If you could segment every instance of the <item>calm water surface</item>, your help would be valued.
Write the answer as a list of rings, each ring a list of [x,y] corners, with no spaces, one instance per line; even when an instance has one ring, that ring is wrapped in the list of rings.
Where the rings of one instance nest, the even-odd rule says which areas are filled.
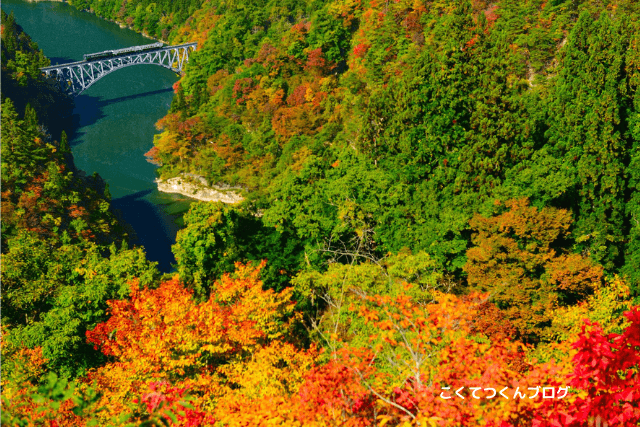
[[[148,259],[159,262],[160,270],[169,271],[174,258],[170,250],[181,223],[181,216],[188,208],[191,200],[179,195],[159,193],[154,183],[156,167],[145,160],[144,153],[151,149],[154,134],[158,133],[154,126],[156,121],[166,114],[173,96],[172,87],[179,77],[171,71],[154,65],[138,65],[117,71],[101,79],[75,99],[74,119],[75,129],[70,142],[77,167],[89,175],[97,171],[109,185],[113,207],[121,211],[123,219],[133,226],[138,236],[136,244],[145,246]],[[102,20],[87,12],[81,12],[66,4],[49,2],[32,3],[16,0],[3,0],[1,8],[7,13],[14,12],[17,21],[51,60],[53,64],[82,60],[84,54],[154,42],[128,29],[122,29],[116,24]]]

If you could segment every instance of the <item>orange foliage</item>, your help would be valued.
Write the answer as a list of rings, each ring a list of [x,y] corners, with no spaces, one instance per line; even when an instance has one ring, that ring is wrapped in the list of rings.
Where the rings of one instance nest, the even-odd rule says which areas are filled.
[[[211,95],[213,95],[219,90],[223,87],[224,80],[228,77],[229,73],[226,70],[222,69],[208,77],[207,82],[207,87]]]
[[[193,13],[192,18],[188,20],[179,30],[176,37],[171,40],[171,44],[178,44],[190,42],[198,42],[198,49],[202,49],[208,37],[209,32],[214,28],[221,15],[215,14],[215,9],[210,8],[208,5],[203,5],[203,7]]]
[[[307,92],[307,85],[301,84],[295,88],[291,94],[287,98],[287,104],[291,106],[298,106],[303,104],[306,102],[305,95]]]
[[[158,157],[159,152],[158,148],[154,146],[149,151],[144,154],[145,157],[147,157],[147,160],[152,163],[159,164],[160,162],[159,158]]]
[[[359,58],[363,58],[370,46],[367,45],[363,43],[359,43],[361,44],[356,45],[353,50],[354,55]]]
[[[328,65],[321,48],[316,49],[312,50],[307,53],[307,61],[304,67],[304,71],[310,71],[317,75],[324,75],[328,70]]]
[[[437,304],[419,305],[407,296],[369,298],[359,312],[378,332],[373,335],[368,349],[347,345],[333,354],[328,363],[311,369],[297,395],[287,400],[280,396],[253,402],[234,412],[225,422],[230,426],[269,425],[336,426],[405,425],[456,426],[488,425],[501,426],[529,426],[539,410],[546,408],[541,395],[534,399],[512,399],[516,390],[526,395],[532,393],[528,387],[564,385],[570,371],[570,367],[548,364],[537,367],[528,366],[526,374],[511,369],[509,356],[517,350],[519,343],[501,340],[480,344],[470,333],[477,306],[451,296],[437,295]],[[495,388],[509,397],[487,398],[491,393],[484,388]],[[480,387],[479,398],[472,397],[472,387]],[[454,394],[461,386],[463,399]],[[452,399],[441,398],[443,391]]]
[[[161,419],[169,425],[202,426],[217,423],[228,426],[352,426],[391,425],[463,426],[480,425],[508,427],[529,426],[583,425],[595,416],[610,422],[638,422],[637,401],[640,397],[636,371],[640,358],[640,310],[626,314],[632,325],[621,335],[604,335],[597,325],[583,331],[572,351],[567,343],[559,346],[574,359],[534,366],[519,357],[522,345],[508,336],[510,329],[485,331],[477,319],[486,311],[499,318],[492,305],[486,303],[486,295],[474,294],[464,298],[434,293],[435,304],[418,303],[406,295],[365,297],[360,307],[352,307],[375,331],[363,347],[345,343],[322,365],[316,365],[316,350],[302,351],[283,339],[290,331],[286,317],[292,314],[291,289],[282,292],[264,291],[258,277],[260,269],[237,264],[235,277],[224,275],[207,301],[198,304],[176,279],[164,283],[157,289],[141,289],[133,283],[131,300],[110,302],[111,318],[88,333],[89,339],[115,360],[92,374],[106,393],[98,405],[105,405],[111,415],[125,411],[131,396],[139,396],[147,412],[140,419]],[[569,387],[575,390],[558,399],[543,399],[541,387]],[[180,415],[170,422],[171,413]]]
[[[604,335],[598,325],[586,325],[572,349],[566,343],[559,346],[571,354],[571,359],[539,365],[527,365],[526,369],[514,370],[509,358],[522,345],[508,339],[492,339],[489,344],[471,336],[478,306],[452,296],[439,295],[436,304],[423,306],[402,295],[394,299],[387,297],[368,298],[374,305],[359,312],[380,330],[372,339],[379,343],[368,350],[346,347],[328,364],[311,372],[295,403],[296,420],[305,425],[374,425],[378,423],[449,426],[468,426],[481,425],[506,427],[525,426],[582,426],[605,422],[611,425],[635,425],[640,421],[638,367],[640,363],[640,308],[636,307],[626,313],[631,325],[621,334]],[[393,369],[377,369],[377,361],[386,359]],[[475,295],[471,300],[482,301],[481,296]]]
[[[158,130],[164,129],[165,131],[154,138],[154,143],[158,150],[158,154],[164,153],[168,153],[172,156],[178,157],[181,161],[200,144],[202,144],[206,137],[202,119],[198,116],[183,120],[180,113],[169,113],[155,124]]]
[[[284,392],[295,392],[302,377],[298,372],[313,361],[313,351],[299,351],[284,341],[291,323],[285,319],[292,314],[291,289],[277,293],[262,289],[262,283],[258,277],[263,264],[256,269],[237,263],[235,277],[226,275],[217,283],[208,301],[197,303],[193,300],[191,292],[175,279],[161,284],[158,289],[141,289],[133,282],[131,299],[109,302],[111,318],[87,333],[88,339],[108,355],[114,357],[115,361],[93,372],[89,378],[96,380],[105,394],[101,401],[112,415],[124,412],[132,396],[140,395],[148,390],[152,383],[165,382],[192,395],[195,410],[213,412],[219,400],[259,398]]]
[[[229,167],[240,162],[243,159],[244,151],[242,144],[239,142],[233,142],[228,135],[222,134],[216,141],[213,146],[216,153],[221,159],[225,160],[225,167]]]
[[[508,211],[488,219],[477,214],[469,223],[476,233],[471,239],[475,246],[467,251],[468,262],[465,266],[469,284],[479,290],[491,292],[495,302],[525,338],[535,339],[550,320],[551,312],[560,305],[570,304],[592,292],[602,279],[603,269],[581,255],[575,254],[558,253],[553,247],[557,241],[567,236],[572,220],[570,212],[552,208],[539,209],[529,206],[527,199],[507,201]]]

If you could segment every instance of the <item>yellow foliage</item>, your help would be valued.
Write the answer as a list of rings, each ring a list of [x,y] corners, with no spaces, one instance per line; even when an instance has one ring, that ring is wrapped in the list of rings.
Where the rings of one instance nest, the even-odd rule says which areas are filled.
[[[176,278],[160,285],[158,289],[140,289],[133,283],[131,300],[109,302],[111,318],[88,333],[89,341],[101,347],[105,354],[115,357],[115,361],[92,372],[90,376],[105,393],[100,404],[108,407],[103,419],[125,412],[132,398],[148,390],[150,384],[159,381],[167,381],[173,386],[187,389],[194,398],[193,405],[214,414],[222,397],[228,406],[232,402],[295,393],[304,375],[315,360],[315,350],[301,351],[281,339],[288,335],[293,305],[291,299],[292,289],[286,289],[279,293],[263,289],[259,276],[263,264],[256,269],[237,263],[235,275],[222,277],[216,284],[209,300],[199,304],[194,301],[191,293]]]

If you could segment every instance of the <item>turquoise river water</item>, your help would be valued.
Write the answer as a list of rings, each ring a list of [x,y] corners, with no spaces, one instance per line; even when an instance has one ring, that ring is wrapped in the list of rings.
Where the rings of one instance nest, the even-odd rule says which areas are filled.
[[[135,228],[138,240],[131,243],[144,246],[149,260],[158,261],[160,270],[168,272],[174,259],[170,250],[180,226],[182,214],[187,210],[191,200],[180,195],[159,193],[154,182],[156,166],[147,162],[144,155],[152,146],[153,137],[157,132],[154,124],[168,111],[173,94],[172,85],[179,79],[176,74],[162,67],[151,65],[138,65],[117,71],[101,79],[75,99],[74,120],[74,131],[70,140],[76,166],[88,174],[98,172],[109,185],[113,207],[121,212],[121,217]],[[7,13],[13,11],[17,22],[27,32],[54,64],[82,60],[82,54],[152,43],[150,39],[86,12],[79,11],[65,3],[53,2],[30,3],[18,0],[2,0],[2,9]]]

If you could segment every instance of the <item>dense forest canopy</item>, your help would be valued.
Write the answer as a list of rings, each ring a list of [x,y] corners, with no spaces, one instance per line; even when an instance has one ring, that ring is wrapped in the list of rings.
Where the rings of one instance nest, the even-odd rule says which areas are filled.
[[[65,133],[50,130],[51,113],[37,68],[48,62],[11,16],[2,15],[2,197],[3,359],[11,374],[3,378],[3,421],[20,425],[276,425],[579,426],[595,424],[640,425],[640,308],[640,5],[634,0],[432,0],[230,1],[70,0],[71,4],[173,44],[196,40],[199,44],[175,89],[174,99],[148,155],[160,164],[160,177],[202,175],[208,182],[241,186],[245,199],[241,204],[193,203],[174,247],[176,273],[161,277],[140,248],[127,249],[125,229],[110,212],[108,192],[99,177],[84,178],[74,168]],[[515,398],[514,392],[539,387],[553,387],[563,399]],[[476,399],[470,389],[505,386],[510,399]]]
[[[409,1],[270,2],[197,2],[179,7],[190,12],[190,17],[176,26],[169,41],[199,40],[200,46],[179,84],[170,113],[157,124],[165,131],[156,140],[152,154],[163,166],[160,173],[166,178],[186,172],[202,175],[210,181],[243,185],[269,225],[294,233],[309,251],[352,240],[360,229],[370,230],[368,246],[377,256],[407,248],[432,254],[449,272],[464,280],[463,268],[473,232],[469,223],[474,214],[494,215],[496,203],[526,197],[536,208],[553,207],[572,211],[573,223],[560,245],[600,263],[608,273],[625,273],[636,290],[639,282],[638,176],[637,162],[638,6],[635,1]],[[77,5],[124,21],[137,14],[128,10],[146,8],[171,17],[180,3],[161,4],[132,1],[122,16],[108,14],[107,2]],[[152,26],[133,27],[153,33]]]

